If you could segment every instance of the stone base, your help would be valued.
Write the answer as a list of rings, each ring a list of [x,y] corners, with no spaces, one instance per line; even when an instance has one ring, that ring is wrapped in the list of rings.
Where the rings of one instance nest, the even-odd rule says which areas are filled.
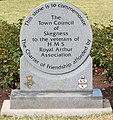
[[[18,90],[13,90],[11,94],[10,108],[13,109],[58,109],[64,109],[81,108],[103,108],[103,99],[101,91],[98,89],[94,89],[92,93],[92,95],[90,91],[84,92],[52,92],[29,92],[23,91],[25,92]]]
[[[10,100],[5,100],[2,107],[1,114],[1,115],[12,116],[16,115],[17,116],[22,116],[29,115],[27,116],[38,115],[36,116],[47,115],[62,116],[66,116],[77,115],[81,116],[85,115],[96,114],[111,113],[112,113],[112,109],[108,100],[104,100],[104,108],[97,108],[99,109],[95,108],[94,110],[94,108],[88,109],[10,109]]]
[[[103,99],[101,91],[98,89],[94,89],[93,92],[89,91],[83,92],[29,92],[17,90],[13,90],[11,94],[10,107],[12,109],[67,109],[84,108],[103,108]]]
[[[39,115],[37,116],[46,115],[61,115],[65,116],[78,115],[84,115],[97,114],[108,113],[112,112],[112,109],[110,104],[108,100],[103,99],[101,91],[98,89],[94,89],[93,92],[89,91],[85,92],[63,92],[48,92],[44,93],[36,92],[25,92],[18,90],[13,90],[11,94],[11,100],[5,100],[2,107],[1,111],[1,115],[13,116],[14,115],[20,116],[27,115]]]

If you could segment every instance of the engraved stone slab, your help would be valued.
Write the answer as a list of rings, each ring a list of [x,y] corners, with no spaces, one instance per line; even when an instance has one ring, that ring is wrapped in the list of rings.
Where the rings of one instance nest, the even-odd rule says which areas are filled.
[[[76,7],[72,5],[65,2],[61,2],[57,1],[58,2],[48,2],[41,5],[33,9],[28,15],[25,19],[22,26],[20,34],[20,44],[24,55],[20,59],[20,90],[12,91],[10,105],[10,109],[65,109],[86,108],[103,108],[103,102],[102,95],[100,90],[93,90],[92,81],[92,59],[89,55],[92,43],[92,31],[89,23],[85,15]]]
[[[88,58],[81,67],[78,68],[78,69],[66,74],[57,75],[53,75],[42,72],[37,69],[31,64],[26,60],[25,56],[22,56],[20,60],[20,90],[25,91],[38,91],[36,92],[43,91],[73,91],[71,92],[76,91],[74,92],[81,91],[92,91],[93,88],[92,83],[92,58],[89,56]]]
[[[20,43],[23,53],[25,57],[28,61],[31,64],[40,71],[50,74],[64,74],[72,71],[76,69],[82,65],[86,60],[89,55],[92,43],[92,31],[89,23],[85,15],[76,7],[72,5],[65,2],[61,2],[55,1],[53,2],[48,2],[34,8],[28,15],[25,19],[22,26],[21,30],[20,39]]]

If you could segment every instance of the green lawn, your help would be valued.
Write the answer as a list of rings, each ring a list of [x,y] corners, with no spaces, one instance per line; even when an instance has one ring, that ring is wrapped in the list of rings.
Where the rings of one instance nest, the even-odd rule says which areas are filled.
[[[113,0],[64,0],[75,5],[80,8],[83,12],[87,14],[89,19],[90,23],[93,23],[92,24],[96,22],[97,23],[103,23],[104,25],[108,25],[111,19],[112,21],[113,19]],[[17,22],[17,20],[22,18],[22,17],[27,15],[31,9],[40,4],[46,1],[50,1],[48,0],[0,0],[0,19],[6,20],[10,23]]]
[[[58,116],[60,117],[56,116],[58,117],[54,116],[42,116],[38,117],[34,116],[30,117],[26,116],[28,117],[6,117],[2,116],[1,115],[0,120],[113,120],[113,114],[104,114],[102,115],[97,115],[83,116],[85,117],[81,116],[83,117],[77,116],[67,116],[69,117],[63,116]]]

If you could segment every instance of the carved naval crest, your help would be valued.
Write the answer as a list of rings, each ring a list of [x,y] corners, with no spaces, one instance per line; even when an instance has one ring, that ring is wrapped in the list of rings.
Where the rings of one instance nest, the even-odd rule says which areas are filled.
[[[26,85],[30,90],[32,88],[35,83],[33,80],[33,76],[31,75],[27,76],[26,77],[26,82],[23,84]]]
[[[87,87],[88,83],[86,79],[85,80],[85,75],[84,77],[82,74],[81,79],[78,80],[78,85],[80,88],[85,89]]]

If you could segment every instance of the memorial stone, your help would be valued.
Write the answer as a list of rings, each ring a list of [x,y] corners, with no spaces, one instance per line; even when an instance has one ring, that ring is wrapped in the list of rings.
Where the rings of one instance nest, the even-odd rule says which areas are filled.
[[[92,43],[92,31],[89,23],[85,15],[77,8],[67,3],[63,2],[49,2],[41,5],[33,9],[25,19],[22,26],[20,36],[20,44],[24,55],[21,59],[21,67],[20,71],[21,71],[20,77],[21,83],[21,90],[44,91],[49,91],[53,90],[57,91],[62,90],[67,91],[84,90],[89,89],[87,90],[92,90],[92,61],[89,55]]]
[[[20,45],[23,52],[23,55],[20,60],[20,90],[13,90],[11,96],[11,109],[40,109],[73,108],[103,108],[103,101],[101,92],[98,90],[93,90],[92,81],[92,58],[89,56],[92,44],[92,30],[86,16],[76,7],[72,5],[65,2],[53,1],[51,2],[47,2],[33,9],[28,15],[25,19],[22,25],[20,35]]]

